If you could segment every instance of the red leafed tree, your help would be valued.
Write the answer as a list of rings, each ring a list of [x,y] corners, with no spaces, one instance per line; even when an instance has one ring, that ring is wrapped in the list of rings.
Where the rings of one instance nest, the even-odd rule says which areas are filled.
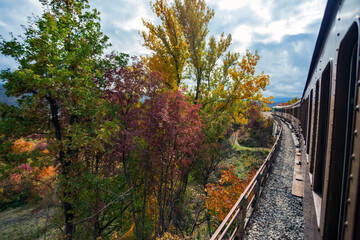
[[[144,138],[144,131],[141,131],[141,125],[148,124],[148,122],[144,123],[144,115],[146,112],[144,103],[145,99],[153,99],[153,96],[158,92],[161,87],[161,79],[159,75],[155,73],[146,71],[142,63],[133,58],[133,64],[129,66],[111,67],[105,76],[106,90],[104,96],[110,103],[112,111],[112,116],[113,120],[118,126],[118,131],[113,133],[114,137],[113,145],[111,146],[112,152],[107,163],[107,168],[115,174],[124,175],[129,191],[130,196],[129,198],[133,222],[135,227],[135,234],[137,239],[142,239],[144,230],[145,201],[143,211],[139,210],[138,203],[142,198],[142,193],[144,193],[144,201],[146,198],[146,192],[147,172],[144,168],[149,149],[145,145],[148,140]]]
[[[189,173],[193,165],[196,151],[202,140],[202,126],[199,114],[200,105],[193,105],[181,91],[174,91],[164,90],[162,77],[154,72],[149,72],[144,68],[142,63],[134,60],[132,66],[113,68],[108,71],[105,78],[106,90],[104,97],[109,100],[113,110],[113,117],[118,124],[118,130],[114,135],[113,153],[111,159],[117,159],[108,163],[113,165],[112,169],[125,176],[130,194],[130,202],[133,221],[135,226],[134,233],[137,239],[146,238],[145,219],[150,217],[154,222],[156,235],[162,235],[169,228],[176,216],[178,207],[181,202],[181,197],[186,190]]]
[[[142,126],[145,139],[149,139],[149,156],[146,168],[150,175],[149,179],[152,192],[152,202],[156,203],[157,207],[152,209],[152,215],[156,217],[155,222],[156,229],[154,229],[157,235],[161,235],[168,231],[177,214],[182,195],[184,194],[187,186],[189,173],[193,166],[196,152],[202,140],[202,125],[199,114],[199,105],[192,104],[184,95],[181,91],[175,91],[171,92],[165,92],[158,94],[153,98],[145,100],[146,110],[145,118],[142,122]]]

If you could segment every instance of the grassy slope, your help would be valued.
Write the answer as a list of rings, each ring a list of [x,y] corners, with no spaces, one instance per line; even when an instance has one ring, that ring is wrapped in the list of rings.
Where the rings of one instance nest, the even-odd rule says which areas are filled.
[[[46,226],[47,216],[54,210],[47,211],[46,209],[44,210],[36,211],[35,208],[27,206],[23,206],[12,209],[9,209],[5,211],[0,212],[0,239],[39,239],[43,239]],[[51,237],[52,233],[47,232],[48,239],[52,239]]]
[[[262,164],[271,150],[270,148],[256,147],[251,147],[240,145],[237,138],[237,132],[234,132],[230,139],[230,141],[233,147],[233,152],[228,162],[230,164],[234,164],[236,168],[236,172],[238,176],[242,179],[244,179],[249,171],[253,168],[258,169]]]

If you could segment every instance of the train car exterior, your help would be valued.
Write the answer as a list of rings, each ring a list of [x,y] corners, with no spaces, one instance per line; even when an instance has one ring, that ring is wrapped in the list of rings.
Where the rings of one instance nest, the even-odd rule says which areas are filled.
[[[360,61],[360,0],[329,0],[327,5],[312,59],[304,91],[300,102],[289,106],[275,107],[275,113],[291,122],[301,134],[304,146],[303,150],[305,174],[304,207],[306,238],[311,239],[360,239],[360,136],[360,81],[359,77]]]

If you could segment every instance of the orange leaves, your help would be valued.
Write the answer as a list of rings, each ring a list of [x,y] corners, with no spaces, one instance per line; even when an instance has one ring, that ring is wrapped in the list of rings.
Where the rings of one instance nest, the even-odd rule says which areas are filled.
[[[47,149],[47,144],[45,139],[42,139],[38,141],[34,140],[36,141],[24,140],[23,138],[19,138],[21,139],[16,140],[11,148],[13,152],[17,154],[21,154],[27,152],[31,152],[35,150],[39,150],[43,153],[45,154],[49,154],[49,152]]]
[[[21,154],[21,153],[33,151],[35,147],[35,143],[34,142],[26,141],[22,138],[21,138],[17,140],[16,140],[12,147],[10,148],[16,153]]]
[[[236,202],[242,193],[246,188],[252,179],[256,172],[255,168],[247,174],[249,175],[243,180],[239,179],[235,174],[235,167],[231,166],[229,170],[224,170],[219,183],[213,184],[208,184],[206,188],[207,192],[206,205],[209,211],[213,213],[217,217],[218,221],[222,221],[226,216],[232,207]]]
[[[22,138],[15,141],[11,149],[15,157],[21,159],[22,155],[25,155],[25,159],[23,159],[26,163],[21,164],[19,163],[12,163],[15,165],[8,179],[5,179],[0,182],[0,192],[7,191],[5,195],[0,195],[0,200],[4,198],[10,199],[19,195],[21,195],[23,199],[42,199],[49,191],[52,187],[57,176],[57,169],[52,166],[46,166],[38,167],[30,165],[33,162],[41,162],[40,166],[47,163],[40,161],[34,161],[34,157],[38,160],[45,159],[44,155],[48,155],[47,144],[45,139],[35,140],[26,140]]]

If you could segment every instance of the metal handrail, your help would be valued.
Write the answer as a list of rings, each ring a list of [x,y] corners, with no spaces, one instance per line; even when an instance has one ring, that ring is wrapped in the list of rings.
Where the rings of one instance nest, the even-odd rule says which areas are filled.
[[[259,169],[245,190],[240,196],[236,203],[233,206],[218,228],[212,236],[210,240],[220,240],[225,238],[223,237],[229,236],[229,239],[242,239],[244,231],[252,215],[258,199],[261,193],[263,187],[267,178],[271,167],[278,152],[280,144],[283,127],[280,121],[278,118],[274,117],[275,120],[280,127],[280,130],[275,143],[272,148],[261,167]],[[231,234],[228,232],[233,227]]]

